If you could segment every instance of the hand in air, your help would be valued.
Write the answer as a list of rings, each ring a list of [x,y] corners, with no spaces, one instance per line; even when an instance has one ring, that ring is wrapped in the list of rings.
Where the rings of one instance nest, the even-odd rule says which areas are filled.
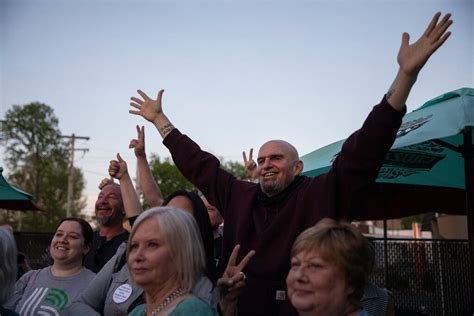
[[[453,22],[450,18],[451,14],[446,14],[439,23],[437,23],[442,13],[438,12],[434,16],[424,33],[417,41],[412,44],[409,44],[410,37],[408,33],[403,33],[401,46],[398,55],[398,62],[402,71],[409,76],[416,76],[432,54],[446,41],[451,34],[451,32],[446,32],[449,27]]]
[[[224,304],[230,304],[236,302],[239,295],[246,284],[246,277],[243,270],[246,266],[250,260],[255,254],[254,250],[249,251],[249,252],[241,261],[237,266],[236,263],[237,256],[241,245],[236,245],[233,250],[230,257],[226,268],[221,278],[218,279],[217,284],[220,290],[221,300]]]
[[[130,141],[129,148],[133,148],[136,157],[146,157],[145,148],[145,138],[144,125],[140,128],[137,124],[136,128],[137,132],[137,138]]]
[[[242,152],[243,159],[244,163],[244,167],[246,172],[247,178],[252,181],[256,180],[258,177],[257,169],[257,165],[253,159],[253,148],[251,148],[249,152],[249,158],[247,161],[247,157],[245,151]]]
[[[124,175],[128,174],[128,171],[126,162],[121,158],[120,154],[117,154],[117,160],[111,160],[110,162],[108,171],[110,176],[119,180],[121,180]]]
[[[162,112],[162,96],[164,91],[163,89],[158,92],[156,101],[152,99],[141,90],[136,90],[141,97],[142,98],[131,97],[132,102],[129,104],[137,110],[129,110],[129,113],[141,116],[147,120],[153,123]]]

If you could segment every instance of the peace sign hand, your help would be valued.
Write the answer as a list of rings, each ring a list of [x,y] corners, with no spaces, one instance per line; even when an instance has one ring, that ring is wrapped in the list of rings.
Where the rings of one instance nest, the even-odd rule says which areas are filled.
[[[255,181],[258,177],[257,169],[257,165],[253,159],[253,148],[251,148],[249,152],[249,158],[247,161],[247,157],[245,151],[242,152],[243,159],[244,163],[244,167],[247,175],[247,178],[251,181]]]
[[[242,270],[246,267],[251,258],[255,255],[255,251],[251,250],[241,261],[237,266],[236,261],[240,246],[241,245],[236,245],[233,250],[230,257],[226,268],[221,278],[219,278],[217,282],[220,292],[220,299],[219,304],[225,315],[233,315],[233,311],[238,297],[246,284],[246,276]]]
[[[130,141],[129,148],[134,148],[134,152],[136,157],[146,157],[145,148],[145,138],[144,125],[140,128],[137,124],[136,128],[137,132],[137,139],[133,139]]]

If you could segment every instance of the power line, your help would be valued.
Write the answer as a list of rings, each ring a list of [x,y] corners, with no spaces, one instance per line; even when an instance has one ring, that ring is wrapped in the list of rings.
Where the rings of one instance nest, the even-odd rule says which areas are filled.
[[[73,133],[71,136],[63,135],[62,134],[61,138],[66,138],[71,139],[70,155],[71,159],[70,160],[70,166],[68,178],[68,183],[67,206],[67,211],[66,216],[69,217],[71,216],[72,204],[73,196],[74,162],[74,152],[77,151],[81,151],[85,154],[90,149],[86,148],[75,148],[75,140],[78,139],[82,139],[87,140],[91,139],[89,137],[81,136],[77,136]]]

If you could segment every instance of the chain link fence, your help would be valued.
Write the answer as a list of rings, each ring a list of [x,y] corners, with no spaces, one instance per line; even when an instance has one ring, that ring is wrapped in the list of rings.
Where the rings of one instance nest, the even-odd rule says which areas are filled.
[[[376,253],[376,262],[371,281],[378,286],[387,288],[392,291],[396,307],[397,315],[416,315],[455,316],[470,315],[470,289],[469,282],[470,270],[468,240],[423,240],[401,239],[388,239],[386,243],[387,254],[384,256],[384,239],[372,239]],[[386,259],[387,263],[386,270],[384,263]]]

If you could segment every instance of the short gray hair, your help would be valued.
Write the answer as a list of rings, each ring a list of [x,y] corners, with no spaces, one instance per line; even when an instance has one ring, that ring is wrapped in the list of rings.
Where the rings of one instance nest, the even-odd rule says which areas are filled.
[[[17,272],[17,250],[15,240],[13,234],[9,230],[0,227],[0,294],[0,305],[6,302],[8,296],[12,293],[14,285],[16,280]]]
[[[204,270],[205,262],[204,248],[198,226],[194,218],[190,213],[180,209],[172,207],[154,207],[142,213],[136,220],[133,226],[129,239],[127,253],[127,258],[130,251],[130,245],[135,234],[141,223],[148,219],[154,219],[160,227],[161,236],[168,246],[177,269],[180,286],[186,291],[190,291]]]

